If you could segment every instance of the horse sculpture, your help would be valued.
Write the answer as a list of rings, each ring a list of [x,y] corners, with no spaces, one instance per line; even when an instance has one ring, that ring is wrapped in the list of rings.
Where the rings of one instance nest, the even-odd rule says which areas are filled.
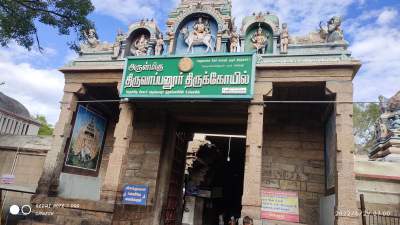
[[[211,52],[213,52],[212,41],[213,37],[210,33],[206,33],[200,36],[197,35],[193,32],[189,32],[189,31],[188,27],[184,27],[180,32],[183,36],[185,42],[188,46],[187,50],[188,54],[191,50],[192,54],[194,52],[193,47],[195,46],[204,45],[207,47],[206,52],[209,52],[211,49]]]

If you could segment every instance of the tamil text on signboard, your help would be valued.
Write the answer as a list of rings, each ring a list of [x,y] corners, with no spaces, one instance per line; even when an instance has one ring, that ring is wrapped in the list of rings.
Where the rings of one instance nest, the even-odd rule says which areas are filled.
[[[144,98],[185,99],[251,99],[253,94],[254,78],[254,62],[252,54],[224,54],[224,55],[177,57],[127,58],[120,96],[124,98],[139,99]]]
[[[262,219],[280,220],[285,221],[295,222],[299,222],[299,209],[298,196],[297,192],[282,191],[276,189],[266,188],[262,190],[262,213],[261,215]]]
[[[145,206],[147,204],[148,192],[148,186],[142,185],[127,185],[124,187],[123,194],[123,203],[126,204],[137,205],[141,205]]]

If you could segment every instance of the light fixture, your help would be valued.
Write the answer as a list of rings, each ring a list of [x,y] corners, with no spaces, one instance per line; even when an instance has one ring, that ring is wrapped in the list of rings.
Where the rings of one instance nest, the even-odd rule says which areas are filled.
[[[231,142],[231,135],[229,138],[228,149],[227,163],[228,162],[230,162],[230,156]]]

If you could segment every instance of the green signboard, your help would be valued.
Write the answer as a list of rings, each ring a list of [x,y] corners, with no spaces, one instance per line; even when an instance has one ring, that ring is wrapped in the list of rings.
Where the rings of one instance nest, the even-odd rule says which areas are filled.
[[[252,99],[255,76],[254,54],[222,54],[220,55],[190,56],[156,57],[148,57],[144,58],[132,57],[127,57],[125,67],[120,98],[141,99],[209,99]]]

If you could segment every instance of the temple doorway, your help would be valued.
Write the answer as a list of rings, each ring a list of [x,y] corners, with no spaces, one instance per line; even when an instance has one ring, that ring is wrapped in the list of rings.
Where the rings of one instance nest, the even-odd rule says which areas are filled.
[[[241,212],[241,200],[243,192],[244,163],[245,157],[245,136],[210,135],[200,134],[195,134],[193,140],[189,144],[186,159],[185,177],[184,181],[185,185],[184,191],[183,204],[182,224],[187,225],[203,224],[201,225],[228,224],[230,219],[236,219],[240,218]]]

